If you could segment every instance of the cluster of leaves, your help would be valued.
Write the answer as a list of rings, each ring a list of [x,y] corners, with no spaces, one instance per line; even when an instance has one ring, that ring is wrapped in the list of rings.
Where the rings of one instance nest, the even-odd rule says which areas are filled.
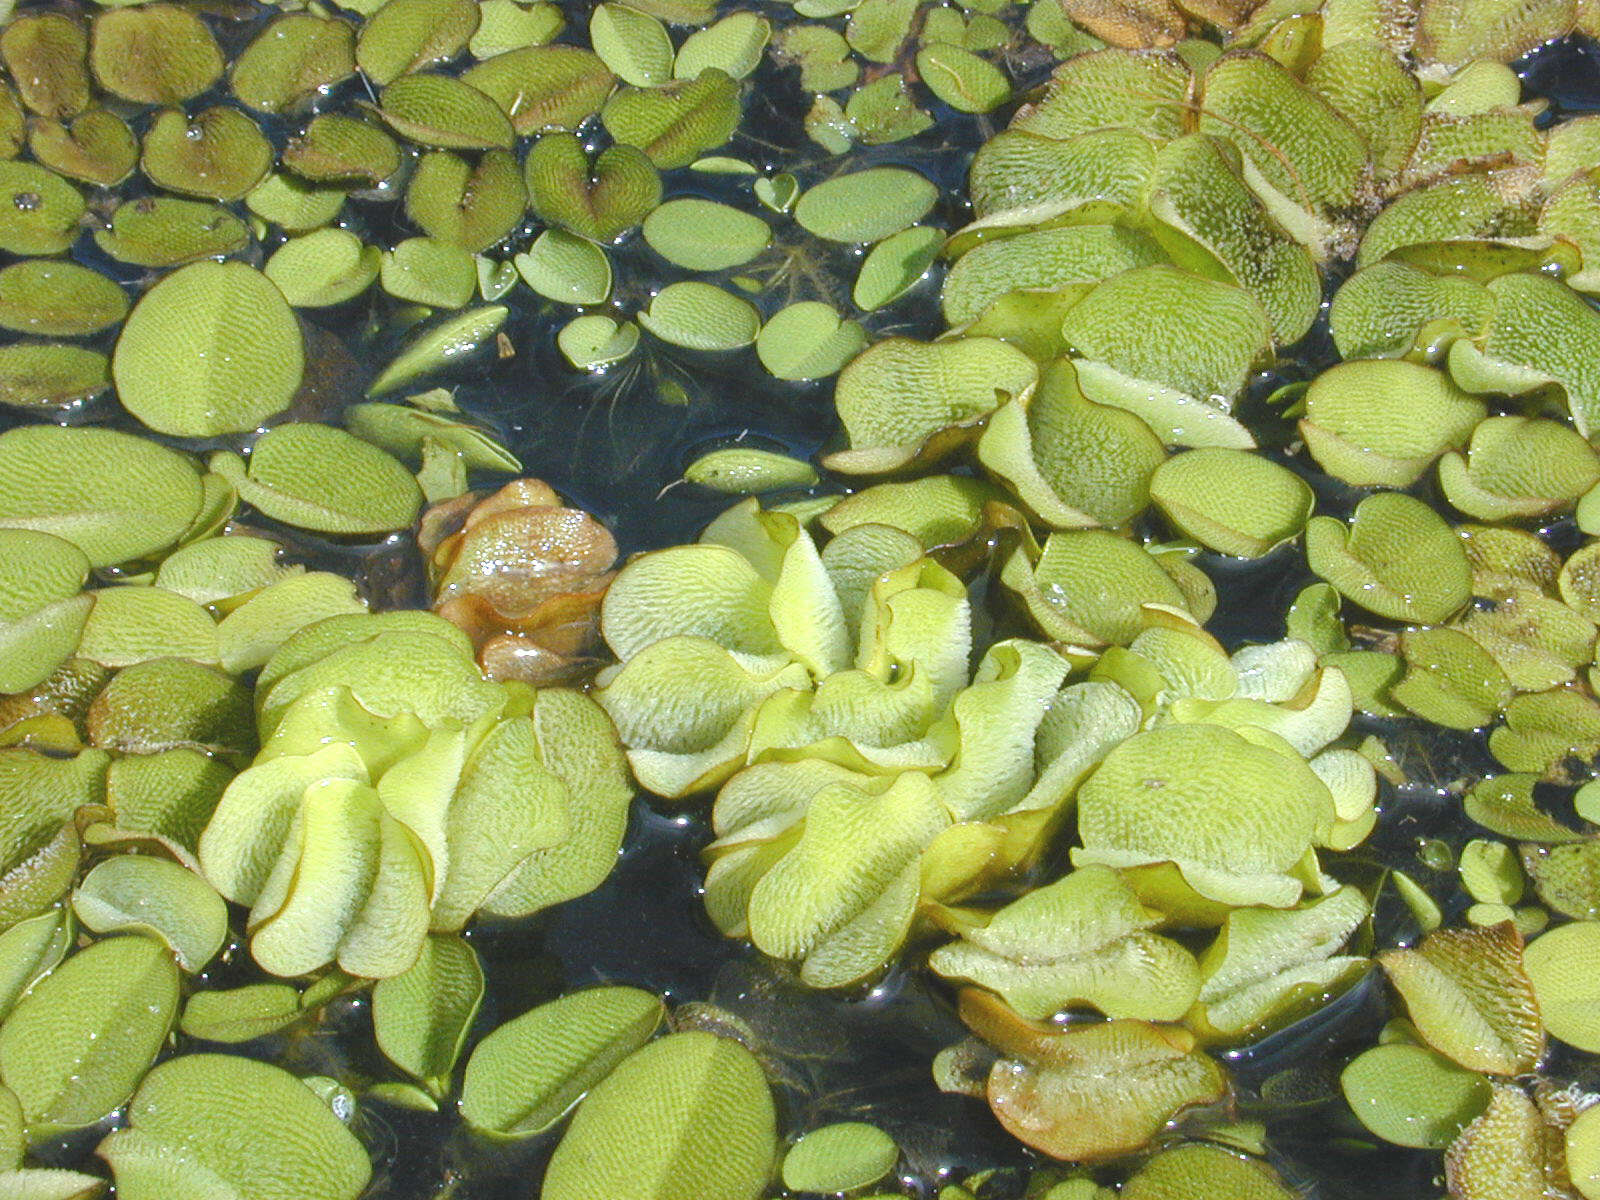
[[[919,929],[956,933],[929,966],[963,985],[962,1015],[977,1037],[940,1060],[941,1083],[982,1096],[1014,1135],[1061,1160],[1095,1163],[1141,1150],[1184,1110],[1218,1105],[1231,1084],[1202,1046],[1248,1044],[1383,965],[1402,1018],[1344,1073],[1344,1095],[1368,1134],[1446,1154],[1447,1187],[1462,1200],[1594,1193],[1593,1098],[1537,1072],[1548,1034],[1593,1051],[1586,967],[1600,910],[1591,834],[1551,817],[1534,788],[1584,782],[1597,752],[1592,542],[1564,554],[1523,524],[1571,514],[1590,537],[1600,463],[1589,443],[1598,316],[1586,300],[1600,161],[1591,117],[1546,126],[1511,71],[1429,5],[1416,15],[1331,3],[1314,12],[1178,13],[1176,32],[1132,36],[1155,6],[1120,6],[1085,24],[1119,46],[1079,53],[976,154],[970,184],[975,220],[944,243],[946,336],[878,341],[843,368],[835,395],[846,444],[822,460],[836,475],[868,477],[854,494],[734,508],[694,546],[649,553],[623,569],[607,600],[601,627],[620,663],[600,689],[642,783],[669,799],[717,789],[705,897],[715,921],[827,987],[867,978]],[[1341,859],[1374,827],[1375,765],[1402,783],[1382,743],[1346,732],[1353,711],[1480,731],[1507,774],[1477,779],[1464,812],[1493,835],[1462,848],[1466,926],[1441,930],[1438,905],[1404,872],[1341,887]],[[1301,554],[1314,582],[1287,613],[1289,641],[1226,652],[1201,630],[1216,598],[1196,553],[1250,559]],[[1298,427],[1243,399],[1275,356],[1313,327],[1328,269],[1352,257],[1356,270],[1334,296],[1330,326],[1342,363],[1269,397]],[[812,483],[788,460],[753,454],[696,465],[709,485],[760,493]],[[960,903],[1028,870],[1064,832],[1074,869],[997,909]],[[1373,953],[1370,911],[1391,887],[1430,934],[1418,947]],[[1508,30],[1489,50],[1507,60],[1579,19],[1552,7]],[[1021,618],[1046,640],[972,638]],[[1308,486],[1319,474],[1368,492],[1351,511],[1336,491]],[[1230,30],[1223,46],[1183,38],[1196,18]],[[1578,814],[1596,816],[1593,784],[1578,792]],[[1038,1024],[1090,1009],[1107,1021]]]
[[[1383,969],[1398,1015],[1315,1102],[1340,1105],[1347,1132],[1444,1154],[1456,1200],[1600,1196],[1600,1105],[1542,1070],[1548,1037],[1596,1054],[1597,837],[1548,811],[1553,794],[1600,824],[1596,627],[1600,627],[1599,369],[1600,117],[1546,124],[1504,61],[1594,19],[1575,3],[1033,4],[1024,23],[1006,6],[799,0],[795,22],[692,0],[600,2],[571,30],[563,8],[517,0],[365,0],[254,16],[251,30],[179,3],[22,11],[0,33],[0,296],[0,401],[32,422],[0,434],[0,1190],[67,1199],[103,1189],[101,1176],[23,1165],[27,1144],[128,1112],[99,1147],[123,1196],[354,1200],[371,1178],[343,1086],[228,1054],[161,1056],[171,1036],[235,1045],[313,1022],[341,995],[369,989],[376,1044],[400,1075],[367,1095],[427,1110],[452,1097],[485,989],[468,921],[529,915],[594,888],[616,860],[635,779],[673,802],[715,791],[704,900],[714,922],[825,989],[862,985],[917,942],[974,1035],[934,1063],[941,1087],[982,1096],[1006,1130],[1073,1168],[1039,1173],[1029,1191],[1052,1200],[1289,1198],[1216,1050],[1253,1044]],[[536,1138],[577,1110],[549,1164],[543,1196],[757,1200],[778,1176],[789,1193],[891,1188],[899,1147],[859,1122],[814,1128],[782,1154],[764,1064],[724,1028],[707,1032],[648,993],[608,986],[541,1005],[478,1041],[460,1077],[460,1115],[484,1138]],[[562,324],[555,342],[573,367],[602,370],[654,340],[705,355],[748,351],[782,381],[832,377],[843,439],[822,465],[856,490],[842,497],[807,462],[744,447],[713,451],[687,469],[690,484],[749,494],[692,544],[646,553],[616,573],[611,533],[533,479],[471,492],[471,475],[517,473],[519,461],[439,391],[404,393],[505,337],[517,287]],[[1355,713],[1487,735],[1504,773],[1473,781],[1462,808],[1490,837],[1427,849],[1424,868],[1472,901],[1456,928],[1411,874],[1361,870],[1389,751],[1351,727]],[[916,138],[942,113],[993,113],[1047,57],[1065,60],[972,161],[972,222],[946,237],[933,181],[902,163],[768,173],[732,153],[749,84],[770,58],[812,96],[804,128],[828,156]],[[370,613],[347,578],[289,565],[240,516],[361,543],[416,528],[436,612]],[[1207,564],[1274,556],[1310,571],[1280,641],[1226,648],[1205,630],[1218,602]],[[370,306],[408,335],[356,404],[324,376],[330,325]],[[1314,327],[1329,276],[1354,260],[1328,315],[1341,363],[1267,398],[1261,371]],[[946,336],[869,341],[866,323],[938,269]],[[848,317],[793,285],[828,248],[861,248]],[[1414,947],[1378,948],[1372,914],[1397,896],[1427,935]],[[616,660],[593,695],[528,686],[583,677],[601,636]],[[265,975],[230,988],[204,974],[240,943]],[[1525,526],[1571,514],[1586,541],[1572,549]],[[150,436],[72,424],[83,418],[137,422]],[[945,1188],[950,1200],[993,1194],[977,1177]],[[616,278],[634,260],[672,281]]]

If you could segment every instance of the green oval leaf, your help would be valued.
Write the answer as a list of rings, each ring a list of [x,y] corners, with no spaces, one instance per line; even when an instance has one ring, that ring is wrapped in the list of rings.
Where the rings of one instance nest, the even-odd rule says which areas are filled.
[[[692,197],[669,200],[653,210],[644,220],[642,232],[652,249],[674,264],[696,271],[718,271],[748,262],[768,246],[771,239],[770,229],[761,218],[717,202]]]
[[[861,1122],[842,1122],[816,1129],[804,1135],[785,1155],[782,1166],[783,1184],[792,1191],[832,1193],[850,1191],[876,1183],[891,1172],[899,1159],[899,1148],[889,1136],[875,1126]]]
[[[651,1037],[663,1019],[665,1009],[657,996],[628,987],[601,987],[580,991],[539,1007],[499,1027],[475,1048],[465,1071],[461,1104],[462,1117],[477,1131],[503,1137],[533,1136],[555,1125],[580,1098]]]
[[[778,311],[763,326],[756,343],[757,354],[763,366],[776,378],[788,380],[807,380],[824,378],[839,371],[866,346],[867,334],[858,323],[842,319],[831,306],[815,301],[801,301]]]
[[[279,289],[265,275],[241,263],[196,263],[167,276],[137,304],[124,325],[112,361],[113,377],[125,408],[156,431],[195,438],[250,430],[289,404],[301,382],[304,365],[303,341],[297,319]],[[178,359],[190,364],[186,370],[174,373],[171,364]]]
[[[769,1086],[757,1060],[740,1044],[702,1032],[673,1034],[634,1053],[594,1088],[577,1113],[552,1158],[541,1191],[545,1200],[588,1200],[598,1193],[616,1200],[686,1200],[713,1196],[723,1200],[755,1200],[765,1192],[776,1154],[775,1114]]]
[[[201,500],[200,474],[186,456],[133,435],[105,429],[27,426],[0,433],[0,527],[35,529],[77,544],[94,567],[109,566],[150,555],[170,547],[182,537],[199,511]]]
[[[243,462],[233,455],[216,456],[212,467],[228,476],[243,499],[269,516],[295,526],[335,534],[375,534],[408,527],[415,519],[422,495],[413,475],[390,455],[344,431],[312,422],[297,422],[270,429],[254,443],[246,475]]]
[[[123,319],[129,308],[126,294],[120,286],[100,273],[71,263],[39,260],[16,263],[0,271],[0,327],[48,337],[81,336],[95,333]]]
[[[918,222],[935,206],[939,190],[921,174],[904,168],[878,167],[840,175],[816,185],[802,195],[794,209],[795,218],[807,231],[829,240],[847,243],[876,243]]]
[[[178,970],[166,949],[153,939],[134,935],[109,938],[74,955],[33,987],[0,1027],[0,1078],[18,1097],[29,1125],[43,1129],[80,1127],[100,1120],[127,1099],[164,1044],[178,1004]]]
[[[755,341],[760,327],[760,319],[756,309],[747,302],[716,286],[695,281],[669,284],[656,294],[647,308],[638,313],[637,320],[642,327],[662,340],[685,348],[709,351],[727,351],[750,345]]]
[[[415,965],[403,974],[379,981],[373,992],[373,1033],[380,1049],[391,1061],[426,1084],[436,1097],[449,1093],[452,1073],[484,994],[484,976],[474,950],[458,937],[434,934],[428,938]]]
[[[105,860],[90,871],[73,895],[73,908],[85,927],[98,934],[129,932],[150,934],[166,945],[186,972],[197,973],[220,951],[228,935],[228,916],[225,902],[199,875],[167,860],[131,855],[121,855]]]
[[[119,1195],[127,1200],[169,1200],[176,1195],[236,1195],[258,1200],[356,1200],[370,1181],[371,1169],[365,1149],[309,1086],[280,1068],[234,1056],[192,1053],[169,1061],[149,1073],[128,1109],[128,1127],[110,1134],[96,1150],[111,1166]]]
[[[1443,1149],[1489,1104],[1490,1086],[1485,1076],[1461,1068],[1447,1058],[1423,1046],[1396,1043],[1376,1046],[1363,1052],[1345,1068],[1340,1077],[1341,1088],[1352,1110],[1367,1129],[1390,1143],[1418,1148]]]

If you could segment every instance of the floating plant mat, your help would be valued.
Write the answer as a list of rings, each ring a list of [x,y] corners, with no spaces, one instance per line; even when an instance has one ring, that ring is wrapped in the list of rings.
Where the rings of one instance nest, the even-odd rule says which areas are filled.
[[[0,1196],[281,1200],[737,1200],[825,1194],[953,1200],[1330,1200],[1373,1195],[1470,1200],[1600,1197],[1600,704],[1594,696],[1600,601],[1600,199],[1600,82],[1587,7],[1426,4],[1402,17],[1358,5],[772,3],[366,0],[346,5],[18,5],[0,31]]]

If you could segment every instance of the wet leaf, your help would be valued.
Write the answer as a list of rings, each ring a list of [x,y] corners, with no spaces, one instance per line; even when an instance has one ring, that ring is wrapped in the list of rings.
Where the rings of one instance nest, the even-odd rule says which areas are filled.
[[[77,546],[52,535],[28,529],[0,529],[0,548],[6,555],[0,566],[0,617],[7,627],[0,637],[0,692],[23,692],[44,682],[76,650],[91,602],[78,594],[88,578],[89,562]]]
[[[379,981],[373,992],[374,1037],[386,1057],[413,1076],[423,1081],[435,1095],[443,1096],[451,1090],[451,1076],[484,995],[484,977],[475,952],[457,936],[433,935],[427,940],[416,964],[403,974]]]
[[[941,296],[947,321],[959,325],[976,319],[994,302],[1012,291],[1059,292],[1072,285],[1092,284],[1130,269],[1164,261],[1165,256],[1157,244],[1140,232],[1116,225],[1082,224],[1019,233],[1015,236],[982,242],[964,254],[948,273]]]
[[[924,446],[935,456],[940,432],[970,425],[997,408],[1008,396],[1017,396],[1033,383],[1038,370],[1026,355],[995,338],[972,337],[923,344],[907,338],[890,338],[872,345],[841,371],[836,390],[836,407],[849,439],[850,449],[831,456],[826,464],[836,469],[870,473],[895,469],[913,460]]]
[[[59,965],[73,941],[74,931],[71,915],[64,906],[17,923],[0,935],[0,1022],[8,1015],[17,1002],[36,981]],[[0,1133],[0,1147],[4,1146],[4,1135]],[[20,1127],[20,1109],[15,1115]],[[0,1108],[4,1107],[4,1097],[0,1097]]]
[[[83,110],[91,101],[91,87],[86,61],[88,38],[82,25],[64,12],[27,13],[9,20],[0,39],[0,57],[28,108],[46,118],[66,118]]]
[[[589,25],[590,40],[595,52],[612,72],[625,83],[641,87],[654,87],[665,83],[672,78],[674,47],[664,25],[654,17],[622,3],[600,3],[594,8]]]
[[[1596,1020],[1596,1002],[1600,989],[1588,965],[1600,944],[1600,922],[1582,920],[1559,926],[1540,935],[1529,944],[1524,955],[1524,965],[1545,1027],[1552,1036],[1589,1053],[1600,1052],[1600,1021]]]
[[[1269,1165],[1255,1158],[1243,1157],[1217,1144],[1191,1143],[1175,1146],[1158,1153],[1124,1186],[1120,1194],[1128,1200],[1208,1200],[1212,1197],[1226,1196],[1233,1200],[1287,1200],[1294,1194]],[[1082,1200],[1096,1200],[1092,1193],[1086,1193]]]
[[[233,455],[216,456],[211,467],[229,477],[242,498],[270,517],[301,528],[344,535],[377,534],[411,526],[421,502],[421,493],[410,473],[388,454],[339,429],[310,422],[299,422],[271,428],[254,443],[246,474],[244,463]]]
[[[1289,1020],[1355,982],[1371,965],[1365,957],[1337,953],[1371,912],[1362,894],[1348,885],[1302,908],[1283,910],[1254,907],[1230,911],[1218,935],[1201,959],[1202,982],[1198,998],[1203,1007],[1202,1020],[1192,1022],[1206,1037],[1226,1041],[1255,1036]]]
[[[128,297],[122,288],[102,274],[69,262],[32,260],[15,263],[0,271],[0,326],[17,332],[52,337],[76,337],[95,333],[120,321],[128,313]]]
[[[740,1044],[701,1031],[670,1035],[634,1053],[597,1085],[583,1103],[551,1159],[541,1194],[549,1200],[579,1200],[599,1192],[620,1200],[687,1200],[691,1197],[716,1196],[731,1200],[755,1200],[764,1192],[776,1157],[775,1115],[768,1085],[757,1060]]]
[[[1269,350],[1270,336],[1265,314],[1258,302],[1239,288],[1198,278],[1166,265],[1154,265],[1126,271],[1100,285],[1067,311],[1061,332],[1078,355],[1107,364],[1130,377],[1165,384],[1200,399],[1225,404],[1240,393],[1254,363]],[[1184,346],[1179,362],[1172,361],[1173,347]]]
[[[1407,361],[1359,361],[1339,364],[1317,376],[1303,398],[1304,415],[1298,426],[1308,450],[1323,469],[1352,485],[1405,487],[1416,481],[1439,454],[1463,444],[1486,414],[1486,407],[1454,384],[1446,374]]]
[[[103,429],[26,426],[0,433],[0,527],[34,529],[60,537],[80,547],[94,567],[108,566],[153,554],[172,546],[184,533],[200,508],[200,476],[188,457],[127,433]]]
[[[513,155],[499,151],[489,151],[472,166],[455,154],[441,151],[425,154],[418,163],[406,191],[406,215],[432,237],[478,252],[487,249],[514,231],[523,220],[528,198],[524,182]]]
[[[553,134],[540,138],[526,156],[525,172],[531,207],[542,220],[598,242],[610,242],[641,221],[660,203],[662,181],[644,153],[631,146],[612,146],[601,152],[592,164],[578,139],[570,134]]]
[[[107,666],[122,667],[164,657],[187,658],[206,665],[218,662],[218,645],[215,625],[207,611],[186,598],[157,588],[133,587],[111,587],[90,592],[95,602],[84,625],[78,652],[83,657]]]
[[[1312,570],[1332,584],[1347,599],[1373,613],[1395,620],[1434,623],[1443,621],[1466,604],[1471,594],[1470,571],[1463,548],[1448,525],[1425,503],[1400,493],[1378,493],[1359,502],[1348,529],[1333,517],[1314,516],[1306,526],[1306,555]]]
[[[860,1122],[841,1122],[815,1129],[805,1134],[784,1155],[782,1169],[783,1186],[793,1191],[834,1193],[857,1190],[881,1181],[893,1170],[900,1157],[899,1149],[891,1137],[873,1125]]]
[[[764,220],[726,205],[698,198],[679,198],[667,201],[654,209],[644,220],[642,233],[652,249],[674,264],[696,271],[718,271],[747,262],[763,251],[770,243],[772,233]]]
[[[401,76],[450,61],[464,48],[479,24],[478,6],[470,0],[389,0],[370,15],[361,28],[355,49],[355,61],[362,71],[377,84],[389,84]]]
[[[426,328],[410,340],[367,387],[367,397],[377,396],[409,385],[418,379],[447,366],[481,346],[498,332],[509,315],[509,310],[503,305],[488,305],[471,309]]]
[[[799,487],[809,487],[817,482],[818,476],[809,463],[783,455],[751,447],[734,446],[712,451],[700,456],[684,470],[684,478],[691,483],[729,494],[750,494]]]
[[[750,76],[758,66],[771,35],[771,26],[767,19],[750,12],[735,12],[690,35],[679,49],[673,65],[673,76],[682,79],[696,79],[707,69],[719,69],[736,80]]]
[[[476,1046],[467,1065],[461,1101],[461,1115],[475,1131],[508,1138],[533,1136],[550,1128],[613,1069],[650,1039],[666,1014],[661,1001],[652,994],[625,987],[599,987],[577,991],[506,1022]]]
[[[42,165],[67,177],[102,186],[114,186],[125,180],[138,165],[139,145],[132,131],[121,118],[103,109],[93,108],[74,117],[69,124],[45,120],[34,121],[29,130],[29,149]]]
[[[402,160],[399,148],[392,137],[374,123],[360,118],[337,113],[324,113],[314,117],[300,134],[290,139],[283,151],[282,165],[305,180],[376,186],[398,172]]]
[[[228,933],[228,914],[222,898],[198,875],[167,860],[131,855],[118,855],[102,862],[89,872],[73,895],[73,909],[86,928],[98,934],[130,933],[149,934],[172,951],[180,966],[191,975],[202,970],[222,948]]]
[[[1011,85],[1001,70],[969,50],[947,43],[933,42],[918,50],[915,61],[920,78],[938,98],[960,113],[987,113],[1003,105],[1011,98]]]
[[[124,1102],[163,1046],[178,1004],[178,971],[166,949],[153,939],[131,935],[109,938],[75,954],[34,986],[20,1001],[0,1029],[0,1078],[18,1096],[28,1125],[42,1129],[79,1127],[95,1123]]]
[[[935,950],[928,964],[942,976],[973,982],[997,992],[1019,1016],[1040,1020],[1070,1008],[1089,1006],[1111,1017],[1173,1021],[1186,1015],[1200,988],[1200,973],[1191,954],[1175,942],[1151,932],[1161,921],[1159,914],[1142,906],[1132,888],[1110,868],[1090,865],[1032,891],[996,912],[989,920],[964,931],[962,940]]]
[[[199,991],[191,995],[184,1007],[179,1025],[184,1034],[201,1040],[228,1043],[239,1043],[270,1035],[289,1027],[304,1016],[300,994],[293,986],[280,983],[261,983],[228,989]]]
[[[857,307],[870,311],[885,307],[913,288],[925,275],[935,260],[943,241],[943,232],[936,228],[917,225],[891,235],[873,247],[863,260],[853,288],[852,298]]]
[[[383,290],[399,299],[438,308],[460,308],[470,302],[479,283],[476,261],[472,253],[461,246],[428,238],[409,238],[397,243],[392,250],[382,253],[379,277]],[[514,279],[516,270],[508,263]]]
[[[1600,1128],[1600,1115],[1591,1109],[1586,1109],[1567,1127],[1564,1137],[1567,1170],[1575,1188],[1587,1200],[1600,1193]]]
[[[776,312],[762,328],[756,342],[757,354],[763,366],[777,379],[806,380],[824,378],[836,373],[863,350],[867,343],[867,334],[857,322],[843,320],[831,306],[814,301],[800,301]]]
[[[812,234],[834,241],[850,243],[878,242],[916,223],[934,207],[938,190],[920,174],[903,168],[877,167],[840,175],[818,184],[805,192],[795,207],[795,219]]]
[[[330,228],[317,230],[298,238],[292,238],[277,249],[263,267],[263,273],[278,289],[291,307],[324,307],[342,303],[364,292],[378,275],[381,254],[376,247],[366,246],[348,230]]]
[[[189,115],[173,108],[159,112],[145,133],[141,163],[145,175],[154,183],[170,192],[229,202],[240,199],[266,177],[273,164],[273,148],[252,120],[235,109],[217,106]]]
[[[123,406],[152,429],[181,436],[197,437],[248,431],[287,406],[300,385],[305,357],[298,322],[279,289],[263,274],[241,263],[196,263],[168,276],[140,300],[124,325],[112,361],[113,374]],[[191,368],[175,376],[169,367],[175,355],[189,363]]]
[[[101,352],[61,343],[23,343],[0,347],[0,403],[22,408],[72,407],[92,399],[111,387],[109,358]]]
[[[1535,991],[1523,967],[1522,938],[1509,923],[1481,929],[1441,929],[1429,934],[1417,948],[1385,951],[1378,958],[1405,1002],[1413,1024],[1431,1046],[1468,1069],[1510,1076],[1531,1070],[1544,1050],[1544,1033]]]
[[[1586,437],[1600,425],[1600,379],[1594,371],[1594,347],[1600,344],[1600,314],[1559,280],[1526,273],[1515,273],[1492,279],[1487,286],[1496,304],[1487,330],[1479,341],[1460,340],[1452,345],[1448,365],[1457,382],[1469,391],[1521,393],[1555,383],[1564,393],[1575,428]]]
[[[519,274],[532,290],[546,298],[561,303],[581,306],[601,304],[610,296],[613,279],[611,263],[604,250],[592,242],[560,229],[553,229],[542,232],[527,251],[518,254],[512,259]]]
[[[480,60],[509,51],[548,43],[565,27],[565,20],[558,5],[544,2],[524,3],[520,0],[481,0],[479,7],[479,27],[468,42],[472,55]]]
[[[146,754],[182,745],[211,752],[238,755],[251,753],[257,748],[249,690],[223,672],[177,658],[165,658],[120,670],[95,698],[83,718],[84,729],[91,744],[124,753]]]
[[[1424,1046],[1396,1043],[1371,1047],[1351,1062],[1341,1074],[1341,1087],[1352,1110],[1367,1129],[1390,1143],[1427,1149],[1444,1149],[1488,1104],[1492,1088],[1485,1076],[1466,1070]]]
[[[621,361],[633,353],[639,338],[639,327],[630,321],[619,323],[611,318],[597,314],[577,317],[562,327],[557,333],[557,343],[566,360],[579,370],[593,370]]]
[[[692,80],[681,80],[653,89],[623,88],[606,101],[600,117],[607,130],[618,143],[638,147],[662,171],[685,166],[703,154],[723,146],[735,132],[740,116],[740,84],[713,66]]]
[[[1051,527],[1123,526],[1143,511],[1149,503],[1151,476],[1166,457],[1160,441],[1144,422],[1132,414],[1091,402],[1079,391],[1076,372],[1068,360],[1058,360],[1045,369],[1037,388],[1005,402],[991,417],[978,443],[979,459],[988,470],[1007,482],[1028,507]]]
[[[144,267],[168,267],[205,258],[224,256],[239,251],[250,243],[250,231],[241,219],[218,205],[167,197],[143,197],[123,202],[113,212],[109,229],[96,230],[95,239],[100,248],[116,260]]]
[[[345,426],[353,433],[401,459],[421,464],[425,441],[432,439],[459,453],[470,470],[517,471],[521,469],[520,461],[488,433],[461,419],[407,405],[369,403],[353,405],[345,411]]]
[[[128,1125],[106,1137],[96,1152],[111,1165],[119,1195],[129,1200],[149,1200],[217,1188],[263,1200],[354,1200],[364,1191],[372,1173],[365,1149],[309,1087],[278,1067],[231,1055],[187,1054],[164,1063],[146,1077],[128,1110]]]
[[[239,55],[232,65],[231,84],[234,95],[250,109],[270,113],[284,112],[350,76],[356,68],[353,46],[356,32],[348,22],[308,13],[285,13],[268,24]]]
[[[1022,597],[1034,621],[1053,639],[1079,645],[1127,644],[1148,624],[1147,606],[1162,605],[1183,610],[1187,605],[1185,594],[1159,560],[1129,539],[1100,530],[1072,530],[1052,533],[1034,562],[1023,548],[1014,553],[1002,570],[1002,582]]]
[[[491,97],[455,77],[437,74],[404,75],[386,87],[380,97],[380,114],[393,129],[405,137],[426,146],[466,149],[511,149],[516,136],[508,117]]]
[[[1126,1019],[1082,1026],[1054,1036],[1030,1027],[1016,1057],[1003,1057],[988,1074],[987,1099],[996,1116],[1012,1135],[1053,1157],[1071,1161],[1096,1161],[1126,1154],[1144,1145],[1184,1108],[1218,1100],[1226,1090],[1225,1075],[1212,1060],[1194,1049],[1193,1038],[1181,1029]],[[970,1000],[963,1004],[964,1019],[975,1022]],[[979,1023],[979,1033],[990,1038],[997,1032]]]
[[[756,882],[749,899],[749,935],[758,948],[774,957],[801,960],[800,977],[814,987],[837,987],[856,983],[880,969],[894,955],[909,932],[917,900],[922,849],[951,822],[926,776],[909,771],[870,793],[842,783],[825,787],[810,798],[799,842]]]
[[[654,295],[648,307],[637,314],[638,324],[661,340],[690,349],[710,351],[728,351],[753,344],[760,329],[760,316],[752,305],[727,291],[709,284],[689,281],[669,285]]]
[[[1075,865],[1100,862],[1118,869],[1172,863],[1190,888],[1207,899],[1227,905],[1254,904],[1287,907],[1300,898],[1301,884],[1291,873],[1316,840],[1325,835],[1333,817],[1331,796],[1309,767],[1280,740],[1245,726],[1239,732],[1206,724],[1165,725],[1136,735],[1114,749],[1078,792],[1081,847],[1072,851]],[[1231,830],[1228,849],[1223,853],[1209,833],[1218,827]],[[1153,792],[1162,798],[1159,807],[1149,804]]]
[[[66,250],[76,239],[86,207],[82,196],[74,186],[53,173],[33,164],[14,161],[0,161],[0,249],[19,255],[50,255]]]
[[[1484,420],[1474,430],[1466,454],[1448,453],[1439,462],[1440,485],[1451,505],[1480,520],[1500,520],[1542,516],[1573,504],[1600,479],[1600,459],[1582,436],[1560,422],[1508,415]]]
[[[1150,475],[1150,497],[1169,521],[1181,532],[1218,552],[1249,558],[1259,557],[1300,532],[1313,511],[1314,497],[1309,486],[1285,467],[1245,451],[1214,448],[1191,450],[1168,459]]]
[[[123,99],[144,104],[177,105],[204,92],[221,76],[224,65],[223,53],[203,20],[194,11],[169,2],[108,9],[98,14],[91,29],[90,64],[101,86]]]
[[[519,137],[551,130],[571,130],[599,111],[617,81],[598,56],[582,47],[563,45],[521,47],[486,59],[464,73],[464,80],[496,101],[509,117]]]

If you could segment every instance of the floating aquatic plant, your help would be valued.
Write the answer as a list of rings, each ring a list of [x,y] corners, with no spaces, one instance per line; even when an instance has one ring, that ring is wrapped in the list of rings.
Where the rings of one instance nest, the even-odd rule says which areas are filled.
[[[939,1179],[943,1200],[1042,1195],[1051,1200],[1282,1200],[1297,1193],[1275,1118],[1299,1105],[1356,1154],[1377,1140],[1438,1154],[1451,1200],[1600,1195],[1600,1135],[1579,1054],[1595,1053],[1597,552],[1597,119],[1548,114],[1507,63],[1548,39],[1596,26],[1581,4],[1262,5],[815,1],[755,12],[693,0],[621,0],[582,12],[509,0],[361,0],[335,8],[27,7],[0,28],[0,329],[0,1112],[0,1194],[85,1198],[105,1188],[104,1167],[41,1167],[28,1148],[106,1121],[98,1152],[121,1194],[353,1200],[371,1184],[369,1104],[457,1115],[482,1141],[551,1140],[542,1196],[751,1200],[778,1190],[907,1192],[935,1175],[919,1145],[860,1117],[850,1086],[823,1098],[826,1054],[794,1049],[803,1019],[745,1020],[770,986],[842,1026],[862,984],[944,988],[974,1036],[934,1061],[940,1087],[981,1097],[1005,1130],[1062,1166]],[[669,806],[710,799],[703,902],[718,929],[766,956],[733,1011],[615,983],[509,994],[474,925],[529,917],[592,891],[618,861],[635,781]],[[657,399],[678,406],[697,449],[637,458],[675,500],[747,495],[693,543],[639,554],[638,515],[564,465],[579,372],[601,374],[619,424]],[[1309,1018],[1338,1029],[1339,1062],[1235,1077],[1225,1057]],[[685,378],[740,397],[759,378],[781,404],[726,406],[707,432]],[[976,137],[962,208],[930,129]],[[304,1049],[368,1023],[377,1054],[347,1064]],[[821,448],[783,422],[831,401],[840,430]],[[1462,821],[1411,846],[1404,810],[1419,800]],[[1390,1013],[1381,1037],[1345,1037],[1358,1002]],[[478,370],[517,380],[516,403],[485,405]],[[1240,595],[1287,618],[1239,635]]]

